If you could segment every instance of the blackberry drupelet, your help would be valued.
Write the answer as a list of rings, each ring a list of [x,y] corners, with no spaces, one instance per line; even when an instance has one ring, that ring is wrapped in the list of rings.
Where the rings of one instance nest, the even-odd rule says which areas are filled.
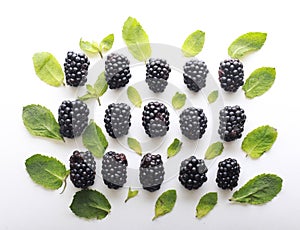
[[[204,134],[207,127],[207,118],[202,109],[198,109],[193,107],[190,107],[186,109],[180,114],[180,121],[179,119],[180,124],[180,128],[183,135],[192,140],[196,140],[202,138],[203,134]]]
[[[203,183],[207,181],[207,179],[206,174],[208,170],[206,166],[204,161],[202,159],[198,159],[194,156],[192,156],[182,161],[181,163],[179,175],[179,180],[184,187],[189,190],[196,189],[197,189],[202,186]]]
[[[85,189],[94,184],[95,177],[96,173],[96,163],[94,158],[91,152],[88,151],[84,152],[74,151],[72,156],[70,158],[70,178],[75,187]]]
[[[153,91],[155,93],[162,93],[165,89],[168,83],[167,80],[168,80],[171,69],[168,64],[166,60],[157,58],[158,59],[152,58],[146,63],[146,82],[148,85],[149,89]]]
[[[103,156],[101,173],[103,178],[104,183],[111,189],[117,189],[121,187],[126,183],[127,175],[127,169],[128,163],[126,157],[123,153],[118,153],[111,151],[109,151]]]
[[[236,105],[234,106],[225,106],[221,111],[220,109],[219,118],[219,127],[218,132],[220,136],[221,139],[227,142],[233,141],[242,137],[242,133],[244,129],[244,124],[246,120],[246,116],[243,109],[240,106]]]
[[[165,175],[164,169],[163,162],[160,154],[154,154],[148,153],[143,156],[143,157],[141,161],[139,172],[139,176],[140,182],[143,186],[144,189],[148,191],[153,192],[159,189],[164,179],[164,173]]]
[[[78,54],[72,51],[68,51],[66,59],[65,57],[64,69],[66,80],[67,85],[69,85],[74,87],[83,86],[87,81],[88,70],[90,63],[90,62],[85,54]]]
[[[111,137],[116,138],[123,136],[128,134],[129,129],[131,125],[131,115],[130,110],[131,110],[130,106],[125,103],[111,103],[105,111],[105,118],[104,116],[105,127],[107,132]]]
[[[169,129],[169,123],[170,125],[169,118],[169,113],[166,106],[162,103],[155,101],[157,102],[149,102],[146,106],[145,104],[142,119],[142,124],[144,128],[147,135],[152,138],[153,137],[158,137],[163,136],[166,134]]]
[[[236,160],[231,158],[229,158],[219,162],[218,167],[216,182],[218,186],[219,187],[225,190],[225,189],[229,189],[231,190],[238,185],[239,174],[240,172],[240,166]]]
[[[84,130],[87,126],[88,124],[88,120],[89,110],[86,104],[83,102],[79,100],[72,101],[68,100],[64,100],[66,101],[63,101],[58,110],[58,122],[60,126],[60,133],[65,137],[69,138],[73,138],[81,135]]]
[[[115,89],[123,87],[128,84],[129,80],[131,77],[129,66],[130,63],[127,57],[121,54],[113,53],[112,53],[107,56],[107,58],[105,62],[105,77],[108,85],[110,89]]]
[[[188,61],[183,68],[184,72],[183,74],[184,78],[184,82],[187,86],[189,90],[196,92],[200,91],[200,90],[206,86],[206,80],[208,72],[207,66],[204,61],[196,60],[198,59],[194,59],[189,61]]]
[[[244,75],[243,64],[237,59],[226,59],[220,63],[219,71],[218,72],[219,76],[219,80],[222,88],[226,91],[231,92],[236,92],[240,86],[244,85]]]

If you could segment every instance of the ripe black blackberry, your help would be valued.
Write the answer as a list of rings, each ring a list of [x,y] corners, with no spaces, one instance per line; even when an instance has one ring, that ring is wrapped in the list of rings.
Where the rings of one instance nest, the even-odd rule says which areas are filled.
[[[244,85],[244,75],[243,64],[237,59],[226,59],[220,63],[218,74],[219,74],[219,80],[222,88],[226,91],[231,92],[236,92],[240,86]]]
[[[145,104],[142,119],[142,124],[145,130],[146,134],[150,137],[157,137],[164,136],[167,132],[169,129],[169,123],[170,125],[169,118],[169,113],[166,106],[162,103],[155,101],[157,102],[149,102],[146,106]]]
[[[112,53],[107,56],[107,58],[105,62],[105,75],[107,83],[110,89],[115,89],[123,87],[127,84],[128,84],[129,80],[131,77],[129,66],[130,63],[127,57],[121,54],[113,53]]]
[[[203,134],[204,134],[207,127],[207,118],[204,113],[202,109],[198,109],[193,107],[190,107],[186,109],[180,114],[180,121],[179,119],[180,124],[180,128],[183,135],[192,140],[196,140],[202,138]]]
[[[219,118],[219,127],[218,132],[220,136],[221,139],[227,142],[233,141],[242,137],[242,133],[244,129],[244,124],[246,120],[246,116],[244,111],[240,106],[236,105],[234,106],[225,106],[221,111],[220,109]]]
[[[159,189],[164,179],[164,173],[165,175],[164,169],[163,162],[160,154],[156,154],[147,153],[142,158],[139,170],[139,176],[140,182],[145,190],[152,192],[153,192]]]
[[[69,85],[74,87],[83,86],[87,81],[88,70],[90,63],[87,56],[84,54],[79,54],[72,51],[68,51],[66,59],[65,57],[64,69],[66,80],[67,85]]]
[[[103,156],[101,173],[103,178],[104,183],[111,189],[117,189],[121,187],[126,183],[127,175],[127,169],[128,163],[126,157],[123,153],[118,153],[111,151],[109,151]]]
[[[207,66],[204,61],[196,60],[198,59],[194,59],[189,61],[188,61],[183,68],[184,72],[183,74],[184,78],[184,82],[191,91],[197,92],[199,91],[206,86],[206,80],[208,72]]]
[[[88,151],[84,152],[74,151],[72,156],[70,158],[70,178],[75,187],[85,189],[94,184],[95,177],[96,173],[96,163],[94,158],[91,152]]]
[[[204,161],[202,159],[198,159],[194,156],[192,156],[182,161],[181,163],[179,175],[179,180],[184,187],[189,190],[196,189],[197,189],[202,186],[203,183],[207,181],[207,179],[206,174],[208,170],[206,166]]]
[[[219,187],[225,190],[225,189],[229,189],[231,190],[238,185],[239,174],[240,172],[240,166],[236,160],[231,158],[229,158],[219,162],[218,167],[216,182],[218,186]]]
[[[60,126],[60,133],[65,137],[69,138],[73,138],[81,135],[84,130],[87,126],[88,124],[88,120],[89,110],[86,104],[83,102],[79,100],[72,101],[68,100],[64,100],[66,101],[63,101],[58,110],[58,122]]]
[[[171,69],[168,64],[166,60],[157,58],[158,59],[152,58],[146,63],[146,82],[148,85],[150,90],[151,90],[155,93],[160,93],[164,91],[168,83],[167,80],[168,80]]]
[[[131,115],[130,110],[131,110],[130,106],[125,103],[111,103],[105,111],[105,118],[104,116],[105,127],[107,132],[111,137],[116,138],[120,137],[124,135],[127,135],[131,124],[130,119],[131,121]]]

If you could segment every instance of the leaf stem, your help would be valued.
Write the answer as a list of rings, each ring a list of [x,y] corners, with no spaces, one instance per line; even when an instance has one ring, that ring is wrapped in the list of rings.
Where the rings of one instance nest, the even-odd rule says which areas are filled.
[[[67,179],[69,174],[65,177],[64,182],[64,186],[62,190],[59,194],[63,194],[66,188],[67,184]]]
[[[103,55],[101,51],[99,49],[99,52],[98,52],[101,58],[102,59],[103,59]]]
[[[99,106],[101,106],[100,98],[98,96],[97,101]]]

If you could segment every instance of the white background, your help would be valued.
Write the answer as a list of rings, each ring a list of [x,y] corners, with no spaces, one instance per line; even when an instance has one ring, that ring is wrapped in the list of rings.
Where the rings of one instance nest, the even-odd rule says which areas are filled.
[[[120,227],[131,229],[182,229],[186,227],[193,229],[299,229],[300,204],[299,199],[299,128],[299,115],[300,109],[298,88],[300,84],[299,75],[299,23],[300,19],[296,1],[171,1],[118,1],[28,1],[3,1],[0,8],[1,80],[1,129],[0,136],[1,144],[0,173],[0,230],[32,229],[116,229]],[[216,166],[212,167],[208,173],[209,181],[199,190],[190,192],[182,188],[175,179],[163,184],[162,189],[154,194],[150,194],[141,190],[137,197],[124,204],[127,189],[112,191],[105,188],[99,179],[93,188],[102,191],[112,203],[112,212],[103,220],[89,221],[75,217],[68,207],[76,190],[69,182],[66,192],[60,196],[59,191],[48,191],[33,183],[26,172],[24,163],[27,158],[36,153],[55,156],[66,164],[74,148],[71,142],[64,144],[41,138],[32,137],[24,127],[21,119],[22,107],[32,103],[45,105],[56,115],[57,109],[62,100],[72,96],[74,92],[61,88],[50,87],[36,77],[34,72],[31,58],[35,52],[46,51],[53,53],[62,64],[67,50],[78,50],[78,42],[81,37],[87,40],[100,40],[109,33],[115,33],[114,50],[124,47],[121,34],[122,25],[129,15],[135,17],[140,21],[153,43],[163,43],[180,47],[187,35],[198,29],[206,31],[206,40],[204,48],[198,57],[205,60],[212,74],[216,79],[219,62],[227,56],[227,47],[237,36],[250,31],[268,32],[267,41],[262,49],[244,59],[246,77],[256,68],[264,66],[275,67],[277,72],[275,84],[265,95],[251,100],[246,100],[241,90],[233,96],[224,95],[226,104],[240,104],[246,110],[248,119],[245,128],[245,134],[260,125],[268,124],[278,128],[279,136],[272,150],[257,160],[246,158],[240,147],[241,141],[226,145],[224,153],[217,160],[232,156],[238,159],[242,167],[239,187],[258,173],[275,173],[283,177],[283,188],[280,194],[271,202],[265,205],[254,206],[231,204],[227,201],[233,192],[221,192],[214,183]],[[177,188],[178,198],[175,208],[171,213],[152,222],[154,203],[159,194],[169,188]],[[219,191],[219,201],[214,210],[201,220],[195,218],[195,207],[200,197],[208,191]]]

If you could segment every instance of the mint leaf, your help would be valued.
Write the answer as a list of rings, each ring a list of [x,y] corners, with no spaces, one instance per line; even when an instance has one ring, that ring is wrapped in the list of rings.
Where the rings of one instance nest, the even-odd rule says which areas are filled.
[[[208,147],[208,148],[205,154],[205,159],[209,160],[214,158],[220,155],[223,151],[224,147],[222,142],[216,142],[212,144]]]
[[[244,90],[245,94],[246,97],[251,99],[255,97],[263,95],[266,92],[270,89],[273,84],[275,80],[276,75],[276,71],[275,68],[269,67],[261,67],[252,72],[251,74],[246,81],[242,88]]]
[[[155,207],[155,215],[152,220],[154,220],[159,217],[164,215],[172,211],[172,210],[175,205],[177,197],[176,190],[168,190],[166,191],[160,195],[156,202]]]
[[[208,96],[208,102],[211,104],[215,102],[217,100],[218,96],[218,90],[215,90],[211,92]]]
[[[183,143],[179,140],[180,139],[175,138],[171,145],[168,147],[167,152],[168,158],[175,156],[181,149]]]
[[[205,32],[198,30],[196,30],[196,31],[189,35],[184,42],[182,46],[182,51],[184,56],[187,57],[193,57],[200,53],[202,50],[204,45],[205,39]]]
[[[114,41],[114,34],[110,34],[104,38],[100,43],[99,48],[102,53],[104,53],[108,51],[112,48]]]
[[[196,218],[200,219],[201,218],[207,215],[214,207],[217,203],[218,197],[216,192],[210,192],[201,197],[196,208]]]
[[[148,36],[140,24],[135,18],[129,17],[128,18],[123,25],[122,36],[129,50],[133,56],[133,57],[139,61],[143,61],[145,62],[151,55],[151,49]]]
[[[92,120],[91,119],[90,123],[85,130],[82,136],[82,140],[83,144],[95,157],[99,157],[99,158],[103,156],[108,144],[107,140],[100,127]]]
[[[233,194],[232,198],[228,199],[231,201],[250,204],[255,205],[263,204],[268,202],[272,200],[281,191],[282,185],[282,179],[276,175],[272,174],[262,174],[255,177],[249,181],[237,191]]]
[[[128,137],[127,142],[129,147],[139,155],[142,155],[142,148],[140,144],[136,139]]]
[[[230,57],[234,58],[239,59],[243,57],[247,54],[251,52],[259,50],[263,46],[265,42],[267,37],[267,33],[255,32],[250,32],[242,35],[232,42],[228,49],[228,53]]]
[[[75,215],[81,217],[89,219],[99,219],[99,220],[104,218],[109,214],[111,210],[111,206],[109,202],[105,196],[101,193],[95,190],[83,190],[76,192],[76,193],[73,198],[73,200],[70,206],[70,208]]]
[[[50,138],[58,140],[64,140],[60,133],[60,127],[50,110],[40,105],[34,105],[34,104],[23,107],[23,110],[22,117],[24,125],[31,135]]]
[[[32,60],[33,59],[34,68],[37,76],[43,81],[49,85],[57,87],[62,85],[63,83],[64,78],[64,74],[61,66],[57,60],[51,53],[45,52],[34,53]]]
[[[35,154],[26,160],[25,164],[26,168],[27,171],[33,181],[47,189],[55,190],[61,187],[63,183],[68,175],[68,172],[65,167],[61,162],[56,159],[52,157],[44,156],[40,154]]]
[[[132,190],[131,187],[129,187],[128,192],[127,199],[126,197],[125,204],[129,199],[133,198],[138,195],[138,190]]]
[[[174,108],[175,109],[180,109],[185,105],[186,99],[186,95],[184,94],[182,94],[178,92],[175,92],[177,93],[173,96],[172,101],[172,105]]]
[[[270,150],[277,138],[278,133],[276,129],[268,125],[264,126],[262,126],[255,129],[249,133],[247,135],[244,139],[242,143],[242,148],[250,157],[255,159],[260,157],[266,152]]]
[[[142,104],[142,100],[140,95],[139,93],[134,87],[130,86],[129,86],[127,90],[127,95],[129,99],[133,105],[140,108]]]
[[[97,54],[99,53],[99,49],[97,43],[95,42],[83,41],[81,37],[79,44],[81,50],[88,54],[93,54],[91,55]]]

